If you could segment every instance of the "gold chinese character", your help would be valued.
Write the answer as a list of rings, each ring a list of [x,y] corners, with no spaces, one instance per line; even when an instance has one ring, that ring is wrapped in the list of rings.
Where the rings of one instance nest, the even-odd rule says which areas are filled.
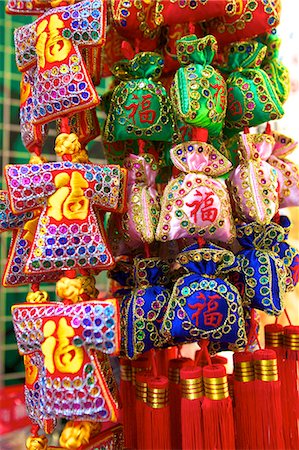
[[[54,374],[55,369],[62,373],[77,373],[80,369],[83,363],[83,358],[84,356],[83,349],[71,344],[71,339],[75,333],[72,327],[67,324],[66,318],[61,318],[58,323],[58,328],[54,321],[50,320],[45,323],[43,331],[44,332],[45,340],[41,346],[44,357],[44,363],[49,373]]]
[[[64,38],[61,34],[60,30],[64,28],[64,24],[57,14],[53,14],[49,20],[45,19],[39,24],[36,31],[38,38],[36,44],[36,50],[39,60],[39,64],[41,68],[44,68],[47,62],[51,63],[59,61],[64,61],[67,57],[71,50],[72,46],[71,42]]]
[[[48,200],[49,209],[48,212],[48,216],[53,218],[58,221],[61,221],[63,217],[64,217],[70,220],[84,220],[87,218],[89,205],[89,200],[84,195],[84,189],[88,188],[88,183],[79,172],[73,172],[71,177],[65,173],[58,174],[55,178],[55,185],[58,189]]]

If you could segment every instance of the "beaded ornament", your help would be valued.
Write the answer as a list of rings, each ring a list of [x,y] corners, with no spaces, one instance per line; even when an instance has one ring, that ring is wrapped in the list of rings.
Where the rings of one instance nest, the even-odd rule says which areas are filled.
[[[281,2],[280,0],[236,0],[236,10],[235,8],[233,15],[225,13],[222,17],[216,17],[204,23],[204,29],[206,34],[213,34],[217,40],[219,46],[222,47],[232,42],[249,39],[266,32],[269,32],[273,29],[278,26],[280,20]]]
[[[27,384],[26,393],[26,402],[31,404],[37,414],[39,423],[48,418],[63,417],[69,419],[85,419],[105,421],[116,420],[116,411],[117,405],[108,388],[106,380],[102,372],[99,350],[107,354],[113,354],[119,351],[118,316],[118,303],[114,298],[100,301],[94,300],[68,305],[60,302],[31,304],[21,304],[13,306],[12,311],[14,327],[19,351],[21,355],[30,355],[31,361],[27,360],[29,365],[33,362],[37,370],[33,368],[31,384]],[[71,351],[72,357],[66,359],[63,355],[69,355]],[[34,394],[38,391],[38,396]]]
[[[125,295],[121,302],[120,310],[121,318],[122,340],[121,344],[122,354],[131,359],[135,359],[139,355],[153,348],[161,347],[165,344],[165,340],[160,333],[161,323],[170,297],[169,282],[169,273],[170,269],[169,265],[158,258],[134,258],[134,286],[130,294]]]
[[[289,274],[287,269],[278,252],[278,244],[284,240],[285,233],[283,228],[277,224],[273,223],[267,225],[263,225],[253,222],[253,223],[237,227],[237,238],[240,244],[243,248],[236,256],[240,264],[240,280],[244,285],[244,295],[243,299],[246,305],[264,311],[268,314],[277,316],[281,314],[284,308],[283,301],[287,287],[287,277]]]
[[[275,141],[274,145],[272,148],[272,152],[267,161],[270,165],[274,167],[277,173],[278,181],[279,207],[282,208],[294,206],[299,206],[299,171],[298,166],[286,157],[295,150],[297,146],[297,142],[290,138],[277,132],[273,132],[272,135]]]
[[[238,2],[235,0],[156,0],[155,21],[157,25],[173,25],[177,24],[179,19],[180,24],[193,22],[192,23],[205,21],[214,17],[227,15],[228,17],[235,14]]]
[[[230,75],[227,79],[227,90],[228,96],[227,103],[226,128],[225,132],[229,135],[241,130],[245,127],[256,126],[270,120],[280,119],[284,113],[282,106],[270,79],[264,70],[261,69],[261,65],[266,53],[267,48],[256,41],[250,41],[248,42],[239,42],[230,46],[228,58],[228,66],[224,69],[229,71]]]
[[[237,288],[228,281],[228,274],[238,267],[237,261],[232,252],[213,245],[199,249],[197,244],[193,244],[178,255],[177,262],[184,267],[187,273],[178,279],[174,286],[162,324],[161,334],[168,340],[175,344],[199,341],[201,339],[208,339],[212,342],[222,342],[231,343],[242,348],[246,343],[245,325],[241,298]]]
[[[160,55],[155,53],[144,52],[138,54],[131,60],[123,60],[116,64],[112,70],[114,75],[121,80],[113,92],[109,110],[104,129],[104,141],[111,142],[130,139],[142,139],[154,141],[163,141],[170,142],[177,137],[174,133],[175,127],[175,121],[171,103],[164,87],[161,82],[157,81],[161,74],[164,62]]]
[[[290,79],[289,72],[287,68],[282,62],[279,58],[279,50],[281,42],[280,38],[275,34],[270,33],[268,34],[262,35],[259,39],[263,44],[267,46],[267,51],[264,59],[262,63],[261,67],[267,74],[274,87],[279,98],[282,104],[286,101],[289,95],[290,91]]]
[[[161,212],[155,238],[160,241],[201,236],[208,239],[230,242],[235,238],[235,227],[231,209],[229,196],[224,183],[219,177],[231,169],[231,163],[212,146],[206,143],[190,141],[176,146],[171,149],[171,156],[173,163],[182,173],[170,180],[165,189],[161,201]]]
[[[141,0],[111,0],[111,17],[113,25],[120,35],[132,43],[133,47],[137,46],[140,51],[154,51],[158,48],[159,28],[155,22],[155,1]]]
[[[269,223],[278,209],[278,179],[277,172],[267,161],[271,153],[274,144],[274,140],[271,136],[263,134],[241,134],[239,142],[239,153],[240,163],[233,171],[227,181],[233,203],[234,211],[239,218],[246,222],[250,221],[262,224]]]
[[[226,84],[222,76],[210,65],[217,50],[217,44],[214,36],[209,36],[199,39],[194,35],[188,35],[183,38],[178,40],[176,44],[178,59],[182,67],[176,72],[173,83],[171,87],[171,97],[178,115],[182,119],[188,124],[207,129],[210,136],[217,135],[221,132],[226,112],[227,98]]]
[[[46,123],[55,119],[66,113],[72,113],[96,106],[99,102],[99,98],[94,87],[83,58],[80,49],[87,46],[100,46],[104,44],[106,23],[106,2],[101,0],[94,1],[83,1],[78,4],[52,9],[40,17],[31,24],[18,28],[15,32],[16,60],[19,71],[25,72],[32,67],[37,67],[36,81],[32,87],[31,101],[33,106],[32,114],[29,118],[32,124]]]
[[[68,270],[72,268],[110,268],[114,262],[107,243],[99,211],[123,211],[125,206],[126,171],[118,166],[103,166],[92,164],[73,163],[69,161],[42,164],[16,165],[7,165],[5,171],[12,210],[15,214],[42,209],[33,238],[30,254],[25,267],[25,272],[29,274],[45,273],[57,270]],[[120,180],[124,177],[124,183]]]

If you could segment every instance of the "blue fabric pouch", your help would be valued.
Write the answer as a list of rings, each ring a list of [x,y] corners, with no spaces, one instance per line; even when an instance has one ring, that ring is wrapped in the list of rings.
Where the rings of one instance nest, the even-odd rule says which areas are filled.
[[[166,342],[160,333],[161,323],[170,297],[171,291],[169,288],[169,273],[170,269],[169,265],[158,258],[134,258],[134,286],[131,292],[123,297],[120,309],[122,336],[121,341],[122,354],[130,359],[134,359],[143,353],[153,348],[163,347]]]
[[[237,238],[243,249],[236,255],[240,265],[240,278],[244,285],[244,301],[246,305],[276,316],[280,315],[283,309],[283,300],[287,287],[286,279],[287,277],[287,268],[281,258],[282,254],[278,252],[280,244],[284,241],[285,231],[281,226],[273,222],[267,225],[261,225],[255,222],[249,224],[237,227]]]
[[[240,294],[236,288],[229,282],[228,277],[229,272],[235,270],[238,265],[235,257],[232,252],[212,244],[204,248],[198,248],[198,244],[194,244],[183,251],[177,258],[178,263],[185,268],[186,273],[176,281],[163,321],[161,332],[164,337],[174,345],[183,343],[194,342],[204,339],[208,339],[212,342],[225,342],[234,344],[238,347],[243,347],[246,343],[245,325]]]

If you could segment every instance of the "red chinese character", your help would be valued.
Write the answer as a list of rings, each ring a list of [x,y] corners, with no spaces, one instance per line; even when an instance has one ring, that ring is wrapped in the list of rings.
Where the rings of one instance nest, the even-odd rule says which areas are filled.
[[[206,311],[203,313],[204,325],[214,328],[218,327],[221,323],[223,319],[223,314],[218,311],[219,303],[215,300],[221,299],[220,295],[216,294],[208,296],[209,300],[208,303],[205,296],[202,292],[198,294],[197,298],[204,300],[204,303],[199,302],[193,305],[189,304],[187,305],[192,309],[197,309],[191,316],[191,320],[195,320],[196,327],[200,326],[199,325],[199,318],[203,310],[206,308]]]
[[[220,295],[216,294],[209,296],[209,301],[207,304],[207,308],[206,313],[205,311],[203,315],[204,317],[204,323],[207,327],[208,326],[215,328],[218,327],[221,323],[223,319],[223,314],[222,314],[218,311],[219,303],[215,300],[221,299]]]
[[[214,201],[213,196],[213,192],[205,193],[205,197],[197,190],[194,197],[200,197],[200,200],[195,200],[191,203],[186,203],[186,206],[195,208],[191,212],[191,217],[195,217],[194,218],[195,223],[198,223],[197,217],[197,213],[201,210],[201,217],[202,221],[208,221],[213,222],[217,219],[218,212],[217,208],[213,207]]]
[[[225,90],[223,85],[215,84],[214,85],[210,84],[211,87],[217,90],[216,91],[214,94],[214,98],[216,99],[216,102],[218,102],[218,96],[220,96],[220,106],[222,110],[224,110],[226,106],[226,103],[227,99]]]
[[[142,95],[142,101],[137,103],[133,103],[129,105],[123,107],[127,110],[132,110],[128,117],[133,119],[132,120],[135,126],[136,124],[135,114],[138,112],[140,122],[142,123],[146,123],[153,124],[155,120],[156,116],[156,112],[154,110],[150,109],[151,105],[151,101],[152,95],[150,94],[144,94],[146,95]],[[138,100],[138,96],[135,94],[133,94],[133,98],[137,100]]]

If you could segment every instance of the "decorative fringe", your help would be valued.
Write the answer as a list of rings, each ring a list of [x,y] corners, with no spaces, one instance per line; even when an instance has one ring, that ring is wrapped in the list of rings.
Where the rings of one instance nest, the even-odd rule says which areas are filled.
[[[147,382],[147,407],[145,408],[144,423],[147,429],[145,433],[145,441],[144,449],[153,450],[171,450],[170,427],[169,400],[168,397],[168,378],[161,376],[156,377],[150,377]]]
[[[147,383],[149,379],[153,375],[148,371],[144,371],[136,373],[136,424],[137,444],[137,448],[141,450],[145,449],[145,446],[149,439],[146,435],[148,428],[145,422],[145,411],[147,407]]]
[[[283,336],[283,326],[277,323],[272,324],[266,324],[264,328],[265,336],[265,348],[274,350],[277,356],[278,370],[280,376],[281,365],[284,357]]]
[[[204,445],[203,422],[201,405],[203,398],[204,392],[202,376],[202,367],[183,367],[180,372],[181,384],[181,419],[182,441],[182,450],[200,450],[205,448]]]
[[[122,405],[122,419],[124,431],[124,439],[125,447],[132,448],[135,441],[135,425],[134,421],[135,413],[134,406],[135,408],[135,402],[134,387],[132,383],[132,372],[131,361],[126,359],[120,359],[120,394]]]
[[[276,351],[269,349],[264,350],[258,350],[253,353],[255,376],[255,424],[258,447],[264,450],[277,450],[285,448],[284,444],[282,428],[281,393],[281,384],[278,377]]]
[[[229,395],[225,366],[213,364],[203,367],[203,376],[205,395],[202,404],[203,421],[205,448],[207,449],[228,450],[234,450],[235,446],[234,423],[233,418],[232,401]]]
[[[253,450],[259,448],[259,445],[257,441],[256,430],[255,403],[255,377],[253,359],[252,353],[245,351],[238,353],[234,353],[233,357],[234,365],[234,403],[235,407],[234,411],[236,440],[236,448],[244,450]]]
[[[284,427],[284,436],[286,449],[295,450],[299,450],[299,394],[298,389],[299,367],[299,326],[286,326],[284,329],[284,334],[283,338],[285,353],[285,358],[282,367],[282,377],[281,381],[282,385],[282,407]]]
[[[184,366],[193,364],[191,358],[177,358],[169,360],[168,376],[169,382],[169,396],[170,416],[171,444],[172,448],[178,450],[182,448],[182,436],[181,413],[181,396],[180,375],[180,371]]]

